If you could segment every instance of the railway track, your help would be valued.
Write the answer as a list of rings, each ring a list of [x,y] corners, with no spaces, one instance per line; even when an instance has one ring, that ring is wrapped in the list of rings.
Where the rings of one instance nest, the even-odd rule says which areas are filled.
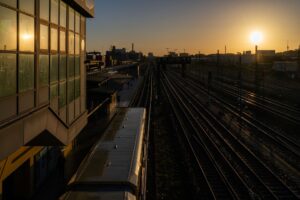
[[[245,112],[241,113],[240,112],[238,108],[234,105],[224,100],[217,95],[213,93],[210,93],[210,96],[220,103],[224,109],[238,118],[239,117],[250,127],[257,130],[257,131],[262,134],[260,135],[259,136],[269,140],[277,146],[275,147],[282,147],[283,151],[287,151],[286,155],[285,156],[289,155],[290,156],[295,156],[295,158],[299,158],[300,156],[300,145],[291,138],[287,137],[284,133],[279,132],[259,121],[249,114]],[[194,89],[197,93],[201,93],[205,95],[207,95],[207,89],[192,79],[181,79],[181,82],[184,82],[189,87]],[[177,78],[181,77],[177,74],[171,74]]]
[[[143,159],[143,164],[145,167],[144,176],[141,177],[147,177],[148,175],[148,169],[149,141],[150,133],[151,117],[152,109],[153,89],[153,72],[151,67],[148,67],[145,73],[143,82],[137,91],[130,103],[130,107],[145,107],[146,109],[147,114],[145,126],[145,143],[143,151],[144,156]],[[144,184],[143,183],[144,188],[142,190],[142,194],[146,194],[147,192],[147,180],[146,178],[142,180]],[[144,200],[146,199],[147,195],[142,195],[143,199]]]
[[[300,196],[296,188],[290,188],[279,178],[249,149],[234,136],[224,125],[219,122],[213,114],[202,105],[196,97],[194,92],[189,89],[180,79],[172,78],[164,74],[162,84],[164,90],[183,130],[186,141],[198,164],[203,177],[205,177],[206,182],[211,193],[216,199],[224,195],[228,198],[243,199],[252,198],[256,195],[264,199],[296,199]],[[214,176],[209,176],[214,169]],[[207,158],[203,158],[203,154],[206,154]],[[218,189],[223,186],[223,190]]]
[[[241,92],[242,99],[248,106],[252,106],[259,109],[263,110],[277,117],[288,121],[294,124],[299,125],[300,125],[300,112],[299,108],[283,103],[280,102],[270,98],[257,95],[253,92],[247,91],[249,90],[242,89]],[[225,94],[235,99],[239,98],[239,88],[233,84],[233,85],[228,84],[223,82],[217,81],[218,82],[214,82],[214,87],[215,91],[224,93]],[[196,80],[198,79],[194,76],[188,76],[197,82],[199,82],[203,85],[203,82]]]

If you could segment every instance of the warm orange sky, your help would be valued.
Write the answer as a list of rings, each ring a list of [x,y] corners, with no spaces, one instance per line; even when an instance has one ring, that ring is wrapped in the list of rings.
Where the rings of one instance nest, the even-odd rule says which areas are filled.
[[[96,18],[88,21],[88,33],[87,46],[88,50],[98,50],[103,51],[108,49],[112,43],[118,47],[131,48],[131,43],[134,42],[137,50],[146,53],[153,52],[157,55],[162,55],[167,53],[166,47],[172,50],[177,49],[177,52],[183,52],[183,49],[190,53],[196,53],[200,51],[203,53],[215,53],[219,48],[221,53],[224,52],[225,45],[227,45],[227,52],[235,53],[246,50],[254,50],[254,46],[250,41],[250,33],[254,31],[259,31],[263,33],[264,37],[262,43],[258,45],[260,49],[276,49],[276,51],[281,51],[286,50],[287,41],[289,41],[290,50],[298,47],[300,43],[300,0],[164,0],[163,2],[160,0],[115,0],[106,2],[100,1],[95,1],[96,5]]]

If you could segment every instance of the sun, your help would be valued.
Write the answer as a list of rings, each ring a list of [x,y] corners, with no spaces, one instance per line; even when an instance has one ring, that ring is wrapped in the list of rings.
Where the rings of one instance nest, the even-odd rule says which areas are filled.
[[[259,31],[253,31],[250,35],[250,41],[254,44],[256,45],[260,44],[263,40],[263,33]]]

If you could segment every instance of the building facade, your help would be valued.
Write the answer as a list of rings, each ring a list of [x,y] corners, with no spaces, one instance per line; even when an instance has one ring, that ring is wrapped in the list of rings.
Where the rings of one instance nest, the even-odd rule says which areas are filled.
[[[54,146],[71,146],[72,142],[87,123],[86,98],[86,74],[84,65],[86,36],[86,18],[93,17],[94,9],[94,0],[0,0],[0,198],[9,198],[11,192],[23,194],[29,197],[32,193],[36,184],[37,169],[34,165],[42,155],[51,154]],[[15,183],[24,185],[23,191],[8,191],[14,189]],[[18,175],[23,174],[23,180]]]

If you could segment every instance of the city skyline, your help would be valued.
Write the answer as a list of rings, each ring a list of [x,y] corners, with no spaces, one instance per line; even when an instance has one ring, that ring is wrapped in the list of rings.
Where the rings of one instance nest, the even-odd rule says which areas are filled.
[[[217,52],[217,48],[221,52],[225,52],[225,44],[228,53],[234,53],[249,50],[254,51],[254,45],[251,41],[251,33],[255,32],[259,32],[263,34],[263,41],[259,44],[259,48],[264,49],[274,49],[277,51],[285,51],[288,45],[290,49],[297,49],[300,43],[300,28],[298,25],[300,21],[300,13],[297,11],[300,6],[300,1],[294,0],[283,1],[279,0],[275,0],[271,1],[267,0],[242,1],[230,0],[225,2],[217,0],[209,1],[198,1],[192,0],[188,2],[177,0],[142,2],[135,0],[131,0],[124,2],[120,0],[110,2],[105,2],[95,1],[95,18],[87,20],[87,51],[93,51],[94,50],[104,52],[112,45],[122,48],[131,49],[131,43],[135,43],[136,50],[145,53],[152,52],[157,55],[162,55],[167,53],[167,48],[171,51],[183,52],[184,51],[194,54],[199,52],[208,54]]]

